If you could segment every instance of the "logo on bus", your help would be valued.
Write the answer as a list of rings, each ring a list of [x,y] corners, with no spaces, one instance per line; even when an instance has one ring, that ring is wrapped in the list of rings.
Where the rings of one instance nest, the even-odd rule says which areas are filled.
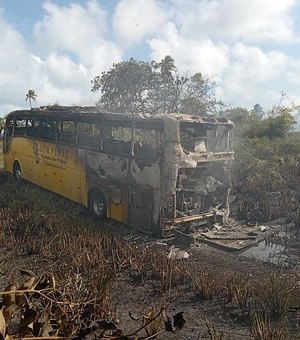
[[[34,142],[33,145],[33,151],[34,159],[37,165],[40,161],[39,148],[39,147],[37,142]]]

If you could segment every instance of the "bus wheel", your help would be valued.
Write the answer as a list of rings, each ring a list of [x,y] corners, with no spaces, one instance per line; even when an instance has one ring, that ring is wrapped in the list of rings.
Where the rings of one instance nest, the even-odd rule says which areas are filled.
[[[20,164],[16,161],[15,160],[13,167],[13,175],[15,179],[19,182],[23,181],[22,180],[21,169]]]
[[[105,219],[107,214],[107,204],[105,199],[103,195],[100,191],[92,191],[89,196],[89,210],[91,211],[93,215],[101,219]]]

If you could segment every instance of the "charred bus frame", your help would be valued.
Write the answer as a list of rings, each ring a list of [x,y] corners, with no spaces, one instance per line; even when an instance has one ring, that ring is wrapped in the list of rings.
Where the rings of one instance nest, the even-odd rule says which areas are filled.
[[[161,235],[174,228],[183,227],[190,229],[199,225],[226,219],[228,212],[228,195],[230,188],[230,169],[234,154],[232,146],[233,123],[224,117],[202,117],[179,114],[160,115],[148,117],[100,112],[94,107],[70,107],[53,106],[27,110],[14,111],[7,116],[4,134],[4,168],[18,179],[23,178],[88,207],[99,217],[109,217],[152,234]]]

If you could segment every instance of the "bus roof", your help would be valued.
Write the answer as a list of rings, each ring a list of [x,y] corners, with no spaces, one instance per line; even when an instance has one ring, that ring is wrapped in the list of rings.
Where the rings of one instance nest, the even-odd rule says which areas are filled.
[[[43,106],[26,110],[19,110],[8,113],[7,119],[11,116],[22,116],[30,114],[33,117],[39,117],[48,116],[59,117],[63,119],[73,119],[84,120],[87,118],[96,121],[102,119],[129,121],[143,121],[147,120],[149,121],[163,124],[163,114],[152,115],[136,114],[135,115],[126,113],[113,113],[102,110],[94,106],[90,107],[76,106],[64,106],[54,105],[52,106]],[[203,116],[173,113],[167,115],[180,122],[205,124],[214,125],[233,125],[235,124],[226,117],[214,116]]]

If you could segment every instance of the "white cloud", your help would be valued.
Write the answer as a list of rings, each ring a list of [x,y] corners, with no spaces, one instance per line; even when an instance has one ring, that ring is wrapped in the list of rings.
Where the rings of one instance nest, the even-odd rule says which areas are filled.
[[[181,69],[191,71],[192,73],[199,72],[207,74],[214,74],[222,72],[228,67],[228,61],[229,63],[228,54],[229,49],[226,44],[219,42],[214,42],[210,39],[187,39],[181,36],[173,23],[168,23],[163,30],[164,33],[159,37],[150,39],[148,42],[151,49],[151,58],[155,60],[160,60],[166,55],[171,55],[175,60],[175,64]]]
[[[31,86],[30,85],[31,74],[35,72],[35,62],[31,57],[29,49],[25,40],[19,32],[0,15],[0,67],[1,71],[0,84],[1,89],[0,96],[1,109],[4,110],[9,107],[17,108],[21,102],[25,101],[26,88]],[[0,112],[0,115],[8,113],[4,111],[5,112]]]
[[[174,11],[174,15],[179,24],[181,34],[186,37],[209,36],[216,39],[232,40],[237,39],[241,39],[245,41],[255,41],[259,42],[264,41],[282,42],[293,41],[296,39],[294,28],[293,11],[297,4],[296,0],[265,0],[237,0],[204,0],[200,1],[196,0],[174,0],[175,7]]]
[[[81,86],[81,90],[87,98],[94,97],[97,95],[88,93],[91,87],[90,80],[103,71],[111,67],[113,62],[121,61],[122,57],[122,52],[113,42],[105,40],[103,37],[107,27],[107,20],[105,11],[102,9],[98,1],[94,0],[87,1],[86,7],[72,3],[68,6],[64,7],[48,2],[43,5],[46,13],[43,19],[35,25],[34,31],[39,53],[45,51],[43,58],[47,59],[47,65],[49,69],[49,81],[56,79],[57,86],[59,87],[63,84],[75,89]],[[64,91],[68,92],[65,85]],[[76,95],[76,99],[82,97]]]
[[[232,51],[232,57],[233,59],[232,68],[235,67],[240,68],[245,71],[248,79],[252,81],[263,82],[273,79],[281,75],[285,69],[287,65],[288,59],[283,53],[279,51],[263,52],[260,48],[246,45],[242,43],[238,43],[233,46]]]
[[[58,87],[58,88],[63,89],[67,87],[74,87],[74,82],[80,86],[85,79],[87,75],[87,70],[84,65],[73,62],[69,56],[67,55],[50,54],[47,58],[46,62],[47,68],[47,73],[50,81]]]
[[[120,45],[127,47],[140,42],[146,37],[148,37],[162,30],[163,26],[167,19],[167,13],[162,3],[157,0],[121,0],[116,7],[113,19],[113,28],[119,39]]]
[[[29,88],[35,90],[38,95],[37,105],[43,105],[57,102],[61,104],[93,105],[99,98],[100,94],[91,92],[91,79],[110,67],[112,63],[122,60],[122,51],[113,43],[102,38],[106,28],[106,15],[96,0],[91,0],[86,3],[85,7],[77,4],[71,4],[66,7],[61,7],[48,1],[44,4],[45,16],[35,24],[34,33],[35,40],[31,46],[21,34],[0,15],[0,65],[1,71],[0,84],[1,88],[0,103],[2,109],[26,107],[25,96]],[[8,112],[2,111],[0,116]]]
[[[294,91],[289,83],[295,73],[292,69],[292,58],[275,48],[268,51],[249,43],[250,40],[257,40],[267,39],[270,43],[273,39],[289,39],[294,42],[296,36],[292,29],[292,18],[289,12],[295,4],[294,0],[280,1],[271,7],[270,0],[250,1],[242,0],[238,2],[231,0],[200,1],[190,0],[174,0],[173,19],[166,24],[160,33],[148,40],[152,59],[159,60],[168,54],[173,57],[178,68],[192,72],[199,72],[212,76],[218,75],[214,78],[218,86],[216,93],[221,98],[228,102],[238,105],[250,107],[257,102],[264,103],[269,106],[277,102],[281,91]],[[293,77],[295,82],[297,77]]]
[[[300,111],[298,110],[294,117],[296,122],[297,122],[294,127],[296,131],[300,131]]]
[[[51,53],[71,53],[76,62],[81,63],[90,70],[98,73],[105,69],[113,63],[121,60],[122,54],[121,50],[113,42],[107,41],[103,38],[107,28],[107,20],[105,12],[96,0],[91,0],[86,2],[86,7],[72,3],[68,6],[64,7],[59,6],[48,1],[43,5],[46,13],[42,21],[35,24],[34,33],[39,53],[44,53],[44,57]],[[92,77],[96,75],[95,72]]]
[[[296,0],[238,0],[204,0],[200,1],[196,0],[173,0],[175,6],[174,15],[179,24],[182,35],[186,37],[194,37],[209,36],[215,39],[223,39],[227,40],[238,39],[242,39],[246,41],[262,41],[285,42],[295,40],[293,11],[298,4]]]
[[[256,47],[248,46],[242,43],[236,43],[231,50],[231,59],[230,66],[220,81],[221,89],[219,93],[228,99],[231,98],[234,105],[242,105],[250,107],[257,102],[267,106],[271,106],[277,102],[280,97],[280,92],[286,90],[286,88],[280,88],[280,86],[285,87],[287,86],[285,75],[290,59],[284,54],[278,51],[264,52],[260,49]],[[281,84],[278,88],[275,84]]]
[[[104,12],[96,1],[92,0],[87,2],[86,8],[78,4],[72,3],[68,6],[64,7],[59,6],[49,1],[45,2],[43,6],[46,13],[42,21],[35,24],[34,33],[39,49],[44,51],[47,53],[59,50],[67,50],[77,54],[80,54],[81,49],[86,49],[102,40],[102,35],[105,31],[106,25],[106,16]]]

